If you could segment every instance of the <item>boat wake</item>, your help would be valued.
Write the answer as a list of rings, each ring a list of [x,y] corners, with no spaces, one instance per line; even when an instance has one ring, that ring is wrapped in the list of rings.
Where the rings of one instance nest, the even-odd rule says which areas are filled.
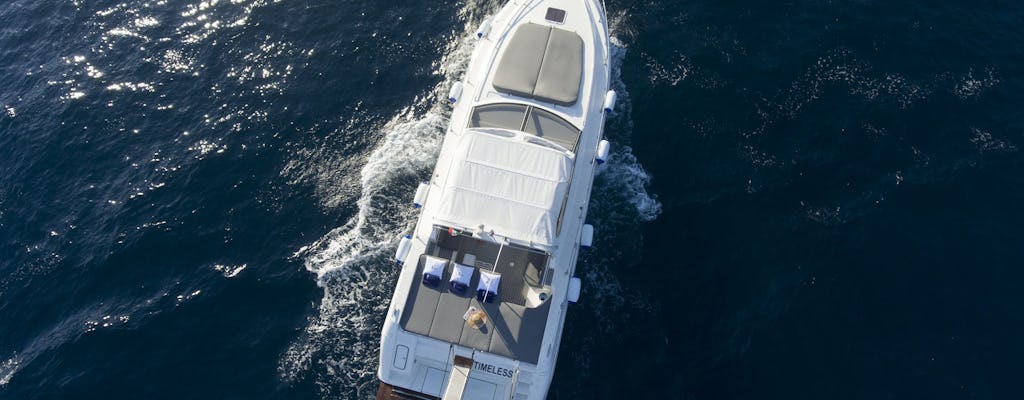
[[[420,118],[404,121],[398,118],[385,126],[386,135],[382,143],[371,154],[361,173],[362,193],[357,201],[358,213],[343,226],[335,229],[314,243],[300,250],[294,256],[304,259],[306,268],[317,275],[318,285],[325,289],[318,316],[311,320],[300,341],[291,345],[279,369],[286,379],[295,380],[301,372],[314,368],[317,384],[325,395],[349,397],[356,395],[364,397],[376,389],[372,386],[377,354],[378,330],[389,303],[391,285],[397,277],[398,269],[391,267],[390,254],[395,240],[401,232],[411,229],[415,215],[407,200],[417,181],[427,175],[439,148],[446,118],[435,109]]]
[[[468,30],[447,46],[435,72],[444,78],[433,89],[380,128],[382,139],[364,159],[365,163],[359,172],[359,194],[356,200],[356,213],[344,226],[334,229],[314,243],[299,250],[293,257],[305,260],[306,268],[317,275],[317,281],[324,291],[318,315],[310,320],[300,339],[291,345],[279,365],[280,374],[288,382],[310,377],[325,397],[370,397],[376,390],[375,372],[378,354],[379,332],[399,270],[394,268],[390,257],[398,238],[414,226],[416,213],[410,204],[412,194],[418,183],[428,177],[440,148],[451,110],[441,99],[446,90],[462,73],[473,49],[474,42]],[[468,3],[460,12],[468,27],[475,27],[493,4]],[[338,181],[330,179],[314,179],[320,185],[331,185]],[[333,196],[334,190],[318,188],[318,193]],[[325,205],[340,205],[336,198],[326,200]]]
[[[418,182],[428,177],[440,148],[451,109],[440,100],[448,87],[462,75],[474,46],[470,30],[499,5],[485,2],[467,4],[460,15],[467,23],[465,32],[447,46],[435,72],[444,78],[430,93],[380,127],[380,143],[364,158],[365,163],[359,171],[358,196],[341,195],[356,203],[355,215],[345,224],[297,252],[293,257],[304,260],[306,268],[317,275],[317,281],[324,291],[318,315],[312,318],[300,338],[290,346],[279,365],[279,372],[286,382],[310,379],[325,397],[371,397],[376,389],[376,371],[380,329],[399,270],[392,266],[391,256],[399,236],[413,228],[417,212],[408,205]],[[660,213],[661,205],[645,190],[651,179],[637,161],[627,144],[632,127],[629,121],[631,106],[619,73],[626,47],[616,42],[613,52],[614,87],[620,94],[619,104],[609,120],[608,136],[616,143],[608,162],[598,174],[591,214],[595,227],[606,232],[599,243],[613,243],[618,249],[623,238],[612,231],[638,231],[640,223],[652,220]],[[608,315],[627,306],[647,309],[639,295],[623,288],[611,266],[621,262],[621,257],[598,249],[585,258],[582,269],[585,279],[584,300],[593,314]],[[329,179],[313,179],[320,185],[353,186],[353,178],[346,179],[333,176]],[[631,235],[627,247],[639,248],[640,235]],[[347,190],[321,189],[316,192],[328,196]],[[342,205],[338,198],[329,198],[324,205]],[[605,333],[615,328],[611,323]]]
[[[14,356],[0,364],[0,387],[7,385],[18,369],[20,364],[17,356]]]

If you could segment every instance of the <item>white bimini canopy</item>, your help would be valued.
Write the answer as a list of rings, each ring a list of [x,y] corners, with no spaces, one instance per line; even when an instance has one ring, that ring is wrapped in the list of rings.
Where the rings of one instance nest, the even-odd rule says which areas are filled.
[[[522,137],[505,137],[490,133],[470,130],[462,137],[453,155],[452,164],[444,184],[438,219],[466,227],[476,227],[483,224],[487,230],[506,237],[546,245],[553,245],[556,237],[558,220],[567,191],[572,167],[571,160],[564,152],[528,142]]]

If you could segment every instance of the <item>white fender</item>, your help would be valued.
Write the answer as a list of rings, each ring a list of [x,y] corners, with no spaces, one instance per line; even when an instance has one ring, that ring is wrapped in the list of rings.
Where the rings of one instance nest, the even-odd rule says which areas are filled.
[[[488,18],[484,20],[476,31],[476,37],[479,39],[488,34],[491,27],[491,20],[492,19]]]
[[[606,140],[600,140],[597,151],[596,160],[598,164],[602,164],[606,162],[609,154],[610,148],[610,143]]]
[[[412,242],[411,235],[405,235],[400,241],[395,256],[396,264],[400,265],[404,262],[407,255],[411,247]]]
[[[414,208],[420,208],[424,203],[427,197],[429,189],[429,184],[426,182],[421,182],[418,187],[415,193],[413,204]]]
[[[581,243],[580,241],[581,246],[585,249],[589,249],[592,245],[593,240],[594,236],[594,227],[589,224],[585,224],[582,228]]]
[[[582,283],[580,278],[574,276],[570,279],[569,284],[567,296],[570,303],[574,304],[578,302],[581,290]]]
[[[448,97],[449,102],[453,104],[457,102],[462,94],[463,85],[461,81],[453,84],[449,92]]]
[[[605,113],[611,112],[614,108],[617,98],[617,93],[613,90],[609,90],[606,94],[603,107]]]

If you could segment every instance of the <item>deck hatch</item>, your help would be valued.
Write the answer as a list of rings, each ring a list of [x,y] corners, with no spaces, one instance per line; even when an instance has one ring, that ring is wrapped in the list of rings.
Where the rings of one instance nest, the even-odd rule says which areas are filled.
[[[545,19],[552,22],[559,23],[564,23],[566,14],[565,10],[549,7],[546,12]]]

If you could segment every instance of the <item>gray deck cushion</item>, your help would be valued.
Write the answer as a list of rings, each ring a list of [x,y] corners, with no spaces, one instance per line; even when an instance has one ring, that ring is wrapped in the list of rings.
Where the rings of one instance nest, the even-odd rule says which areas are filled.
[[[577,101],[581,78],[583,59],[583,41],[576,33],[556,28],[552,28],[544,58],[533,95],[535,99],[562,105],[572,105]]]
[[[524,277],[525,283],[531,286],[536,287],[542,287],[542,282],[543,270],[544,266],[533,260],[530,260],[527,265],[524,273]]]
[[[401,322],[401,326],[409,331],[426,335],[429,334],[431,327],[441,294],[440,288],[433,288],[423,285],[418,278],[416,279],[408,298],[405,309],[402,314]],[[416,277],[421,277],[423,272],[426,255],[421,255],[419,258]],[[446,278],[447,273],[442,274],[442,279]]]
[[[494,322],[493,326],[494,330],[488,351],[492,353],[506,356],[529,363],[537,363],[543,340],[544,329],[536,329],[536,327],[545,325],[552,303],[548,302],[540,307],[532,309],[517,305],[502,302],[497,308],[501,318],[493,318]],[[490,315],[493,309],[491,305],[485,305]]]
[[[468,308],[470,301],[468,297],[459,296],[446,290],[445,292],[441,294],[428,336],[443,340],[452,343],[459,343],[462,335],[463,327],[467,322],[462,318]]]
[[[532,97],[537,83],[551,29],[550,27],[529,23],[519,27],[514,34],[500,61],[492,84],[497,90],[525,97]]]
[[[497,90],[515,95],[563,105],[571,105],[577,102],[583,66],[583,43],[578,34],[565,30],[531,23],[527,23],[517,29],[505,50],[498,65],[492,84]]]
[[[475,329],[464,323],[460,344],[472,348],[484,350],[488,350],[491,341],[491,337],[494,331],[494,320],[492,316],[501,316],[497,312],[497,307],[486,307],[475,298],[471,298],[468,306],[473,307],[479,310],[483,310],[488,316],[484,327],[480,329]]]

